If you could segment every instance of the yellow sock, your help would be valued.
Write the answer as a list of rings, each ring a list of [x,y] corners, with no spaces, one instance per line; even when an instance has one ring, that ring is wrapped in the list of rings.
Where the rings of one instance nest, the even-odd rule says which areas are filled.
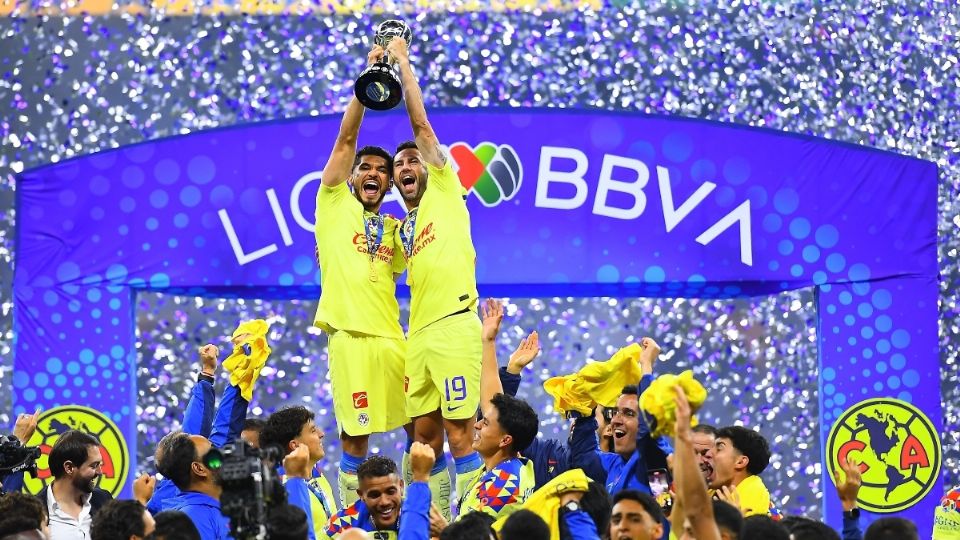
[[[448,521],[452,520],[451,505],[451,479],[445,456],[441,455],[435,464],[430,477],[429,483],[432,499],[439,507],[444,518]]]
[[[359,486],[358,478],[356,474],[347,473],[342,470],[338,470],[339,501],[342,508],[345,508],[357,501],[359,497],[357,490]]]

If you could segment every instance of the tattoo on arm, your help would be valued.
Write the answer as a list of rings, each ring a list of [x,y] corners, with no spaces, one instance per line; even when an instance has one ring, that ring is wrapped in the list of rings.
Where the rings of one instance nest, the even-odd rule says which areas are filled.
[[[447,162],[447,158],[445,152],[443,151],[442,146],[438,143],[435,147],[435,151],[437,154],[441,167],[445,166]]]

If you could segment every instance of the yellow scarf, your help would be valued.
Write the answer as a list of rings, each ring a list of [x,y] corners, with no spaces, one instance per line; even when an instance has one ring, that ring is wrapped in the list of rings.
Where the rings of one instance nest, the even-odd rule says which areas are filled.
[[[589,414],[597,404],[604,406],[614,406],[624,386],[637,383],[640,378],[639,357],[642,350],[638,344],[632,344],[621,349],[607,361],[590,363],[574,374],[550,378],[544,384],[545,391],[555,398],[554,409],[563,415],[568,411],[577,411],[584,415]]]
[[[224,368],[231,374],[230,379],[231,384],[240,388],[242,397],[249,402],[252,398],[253,386],[260,374],[271,351],[266,339],[270,324],[261,318],[255,320],[242,322],[233,333],[234,347],[232,354],[223,362]],[[248,346],[250,353],[249,356],[244,349],[244,345]]]
[[[648,426],[652,429],[651,436],[667,435],[673,437],[676,419],[675,386],[681,386],[690,404],[691,412],[696,412],[703,404],[707,396],[706,388],[693,378],[692,370],[686,370],[679,375],[665,374],[658,377],[653,381],[648,389],[640,396],[639,407],[645,416]],[[692,426],[696,426],[697,422],[694,417],[691,421]]]
[[[546,522],[551,532],[551,540],[559,540],[560,536],[559,522],[560,496],[565,493],[578,491],[586,492],[591,481],[581,469],[572,469],[557,476],[531,495],[523,504],[522,508],[534,512]],[[508,516],[497,520],[492,527],[499,533]]]

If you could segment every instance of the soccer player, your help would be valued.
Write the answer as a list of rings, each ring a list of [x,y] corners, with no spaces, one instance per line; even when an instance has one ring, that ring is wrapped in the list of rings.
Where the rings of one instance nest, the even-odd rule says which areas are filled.
[[[345,111],[337,138],[322,175],[317,200],[315,233],[322,291],[314,324],[329,334],[329,370],[333,394],[334,409],[343,451],[338,476],[341,505],[346,506],[356,500],[357,481],[356,470],[367,454],[369,434],[389,431],[407,423],[409,419],[404,410],[404,375],[405,345],[399,321],[399,308],[395,295],[395,278],[403,271],[403,258],[397,249],[395,233],[399,223],[395,218],[378,213],[390,185],[392,156],[380,147],[366,146],[357,151],[357,138],[364,111],[363,106],[354,97]],[[376,45],[368,55],[368,62],[373,63],[383,55],[383,49]]]
[[[481,364],[481,325],[477,314],[478,298],[475,275],[476,256],[471,236],[469,215],[464,198],[465,193],[428,120],[417,80],[412,71],[405,40],[394,38],[387,46],[387,53],[399,66],[406,107],[416,140],[399,145],[393,160],[393,176],[408,212],[398,232],[398,237],[406,258],[412,300],[408,336],[406,413],[413,419],[415,440],[431,444],[437,457],[430,483],[434,500],[439,502],[445,517],[449,519],[450,480],[443,452],[443,435],[445,431],[456,464],[458,490],[462,493],[463,484],[482,466],[479,455],[471,449],[474,419],[478,408]]]

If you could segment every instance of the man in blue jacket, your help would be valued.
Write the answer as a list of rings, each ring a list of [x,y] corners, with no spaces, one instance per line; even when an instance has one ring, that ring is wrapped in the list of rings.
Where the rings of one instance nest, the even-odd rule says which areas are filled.
[[[164,509],[164,501],[179,496],[181,492],[171,480],[168,472],[163,470],[160,464],[172,438],[179,434],[198,435],[208,439],[214,447],[221,448],[239,436],[243,428],[249,403],[243,398],[238,387],[230,385],[225,389],[214,417],[215,392],[214,385],[219,352],[218,347],[208,343],[200,349],[202,368],[197,377],[197,382],[191,390],[190,397],[186,407],[181,425],[183,430],[167,434],[158,444],[154,457],[158,472],[165,477],[157,482],[153,495],[146,505],[147,509],[154,515]]]
[[[653,438],[647,425],[640,416],[639,397],[653,381],[652,367],[661,349],[653,339],[645,337],[640,341],[643,348],[640,360],[642,374],[639,386],[625,387],[616,404],[616,410],[610,423],[614,435],[613,452],[601,452],[596,432],[574,430],[571,445],[591,444],[606,475],[606,479],[594,478],[605,482],[608,492],[614,494],[623,489],[635,489],[648,494],[652,493],[648,475],[651,471],[662,470],[666,477],[667,457],[673,453],[670,443],[662,437]]]
[[[205,455],[214,447],[209,440],[203,436],[178,433],[168,441],[160,466],[181,493],[177,496],[163,501],[163,510],[177,510],[186,514],[192,520],[203,540],[224,540],[229,538],[229,524],[227,518],[222,514],[219,499],[222,493],[218,470],[208,468],[204,462]]]

